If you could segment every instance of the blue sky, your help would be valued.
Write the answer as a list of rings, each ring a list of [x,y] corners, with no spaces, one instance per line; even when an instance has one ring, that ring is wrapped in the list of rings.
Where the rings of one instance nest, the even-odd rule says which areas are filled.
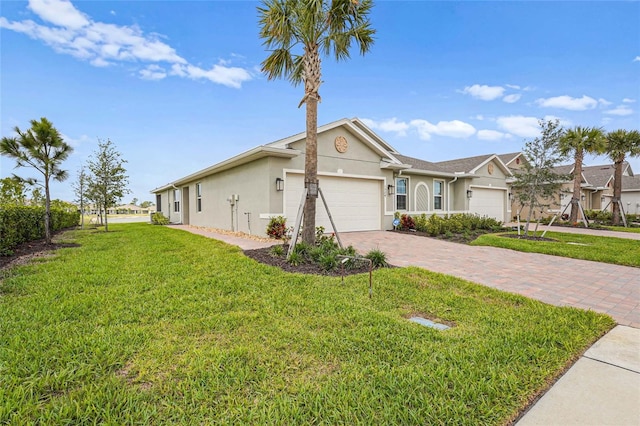
[[[48,117],[76,150],[63,166],[70,171],[71,179],[53,187],[52,197],[72,201],[71,182],[97,146],[97,139],[111,139],[126,160],[132,193],[123,199],[153,200],[149,190],[259,145],[304,131],[304,108],[297,108],[304,90],[285,81],[268,81],[259,69],[267,54],[258,35],[257,1],[89,1],[33,0],[0,2],[0,135],[14,136],[13,127],[28,128],[30,119]],[[371,17],[377,40],[364,58],[355,51],[350,61],[337,63],[331,58],[324,59],[319,124],[358,116],[401,153],[433,162],[481,154],[520,151],[525,141],[537,136],[536,119],[556,117],[566,126],[600,126],[606,129],[640,129],[640,2],[485,2],[376,1]],[[0,177],[33,174],[26,169],[13,170],[14,163],[0,157]],[[640,159],[631,159],[632,168],[640,174]],[[590,164],[607,163],[606,157],[588,159]]]

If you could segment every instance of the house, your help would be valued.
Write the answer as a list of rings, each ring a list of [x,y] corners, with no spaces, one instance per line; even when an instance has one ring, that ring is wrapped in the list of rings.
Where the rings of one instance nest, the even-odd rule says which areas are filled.
[[[612,210],[611,202],[613,195],[613,190],[615,166],[610,164],[582,167],[580,196],[582,207],[586,210]],[[623,165],[623,188],[621,199],[626,213],[635,213],[635,209],[640,211],[640,198],[640,179],[634,175],[630,165],[626,161]],[[543,216],[551,216],[557,213],[570,213],[570,205],[573,194],[573,180],[566,180],[562,185],[556,197],[550,203]],[[557,174],[569,176],[573,174],[574,164],[557,166],[554,170]],[[518,208],[515,198],[512,202],[512,211],[516,212]],[[521,211],[521,217],[526,216],[527,212],[526,208]],[[512,173],[517,170],[512,168]]]
[[[413,214],[445,214],[467,212],[490,216],[502,221],[510,216],[507,179],[513,175],[500,156],[494,154],[434,163],[401,154],[358,119],[342,119],[318,128],[318,178],[321,191],[325,198],[338,231],[391,230],[395,212]],[[171,222],[260,234],[264,234],[269,218],[281,215],[286,217],[288,225],[293,226],[301,203],[304,188],[305,136],[304,132],[250,150],[152,190],[156,197],[157,210],[170,218]],[[329,231],[331,226],[322,201],[318,199],[316,223]],[[518,156],[511,154],[510,161]]]

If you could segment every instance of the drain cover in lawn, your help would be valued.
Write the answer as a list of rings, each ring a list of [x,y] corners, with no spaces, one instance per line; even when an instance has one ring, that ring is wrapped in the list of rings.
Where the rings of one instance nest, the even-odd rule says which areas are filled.
[[[412,317],[408,320],[428,327],[434,328],[440,330],[445,330],[450,328],[450,327],[444,324],[437,323],[427,319],[420,317]]]

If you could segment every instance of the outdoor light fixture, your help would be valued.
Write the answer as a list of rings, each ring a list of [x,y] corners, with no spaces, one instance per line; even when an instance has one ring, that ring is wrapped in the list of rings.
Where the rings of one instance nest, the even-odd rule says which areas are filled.
[[[586,198],[584,194],[582,194],[581,197],[581,201],[585,201],[585,197]]]
[[[601,195],[601,203],[604,203],[605,199],[605,198],[604,194],[602,197]]]
[[[469,190],[466,191],[467,198],[470,198],[468,199],[472,198],[473,192],[473,191],[469,189]]]
[[[508,192],[508,198],[511,202],[513,196],[512,192]]]
[[[278,177],[275,182],[276,186],[276,190],[279,191],[283,191],[284,189],[284,183],[283,179],[282,179]]]
[[[387,187],[388,195],[393,195],[394,193],[394,186],[390,184]]]

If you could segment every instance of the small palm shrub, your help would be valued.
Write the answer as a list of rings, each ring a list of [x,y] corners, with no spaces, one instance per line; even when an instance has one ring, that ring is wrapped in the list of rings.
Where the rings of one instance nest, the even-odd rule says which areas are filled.
[[[275,257],[280,257],[284,255],[285,254],[284,247],[281,245],[275,245],[271,247],[270,254]]]
[[[169,223],[169,219],[162,214],[164,213],[159,212],[155,212],[152,216],[151,220],[153,225],[168,225]]]
[[[385,253],[377,249],[375,249],[368,252],[364,257],[372,261],[372,267],[377,268],[388,267],[388,264]]]

